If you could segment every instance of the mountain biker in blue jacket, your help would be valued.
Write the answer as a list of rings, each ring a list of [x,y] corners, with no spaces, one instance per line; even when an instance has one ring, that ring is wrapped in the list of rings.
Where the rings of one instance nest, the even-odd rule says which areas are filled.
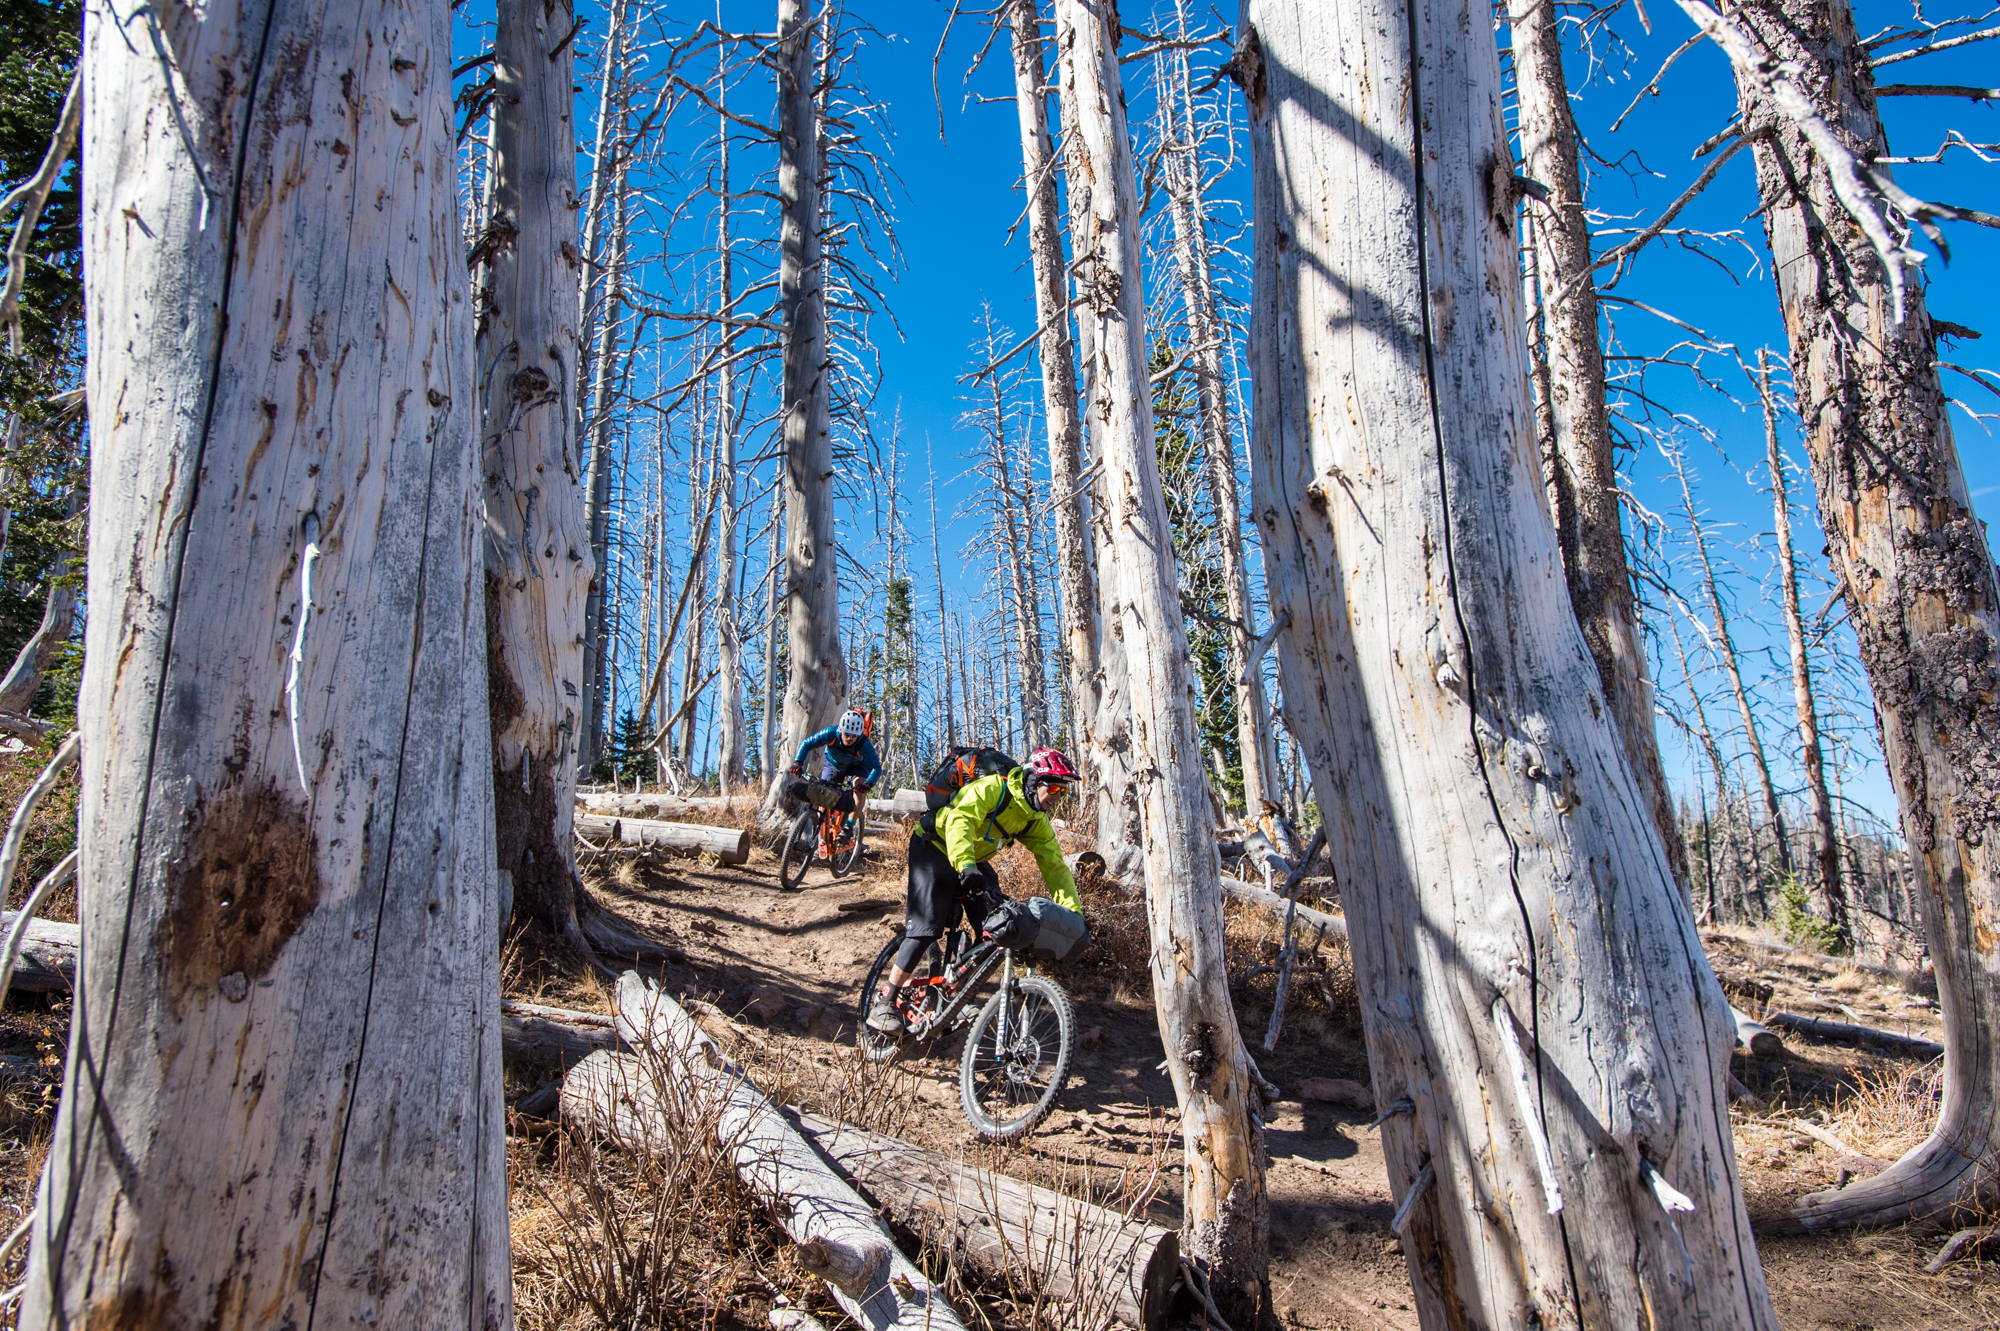
[[[873,720],[865,710],[852,708],[844,712],[836,724],[808,736],[800,745],[791,768],[793,776],[803,776],[807,759],[812,749],[824,745],[821,780],[833,782],[852,776],[860,777],[855,789],[855,815],[858,821],[864,814],[867,794],[880,775],[881,762],[869,738]]]

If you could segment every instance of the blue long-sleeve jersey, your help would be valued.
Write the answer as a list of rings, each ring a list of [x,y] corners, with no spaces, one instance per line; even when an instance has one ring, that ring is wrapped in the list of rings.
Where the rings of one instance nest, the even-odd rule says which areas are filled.
[[[852,748],[842,745],[837,725],[828,727],[807,737],[799,748],[794,760],[795,764],[803,765],[812,749],[824,745],[824,768],[821,778],[831,780],[834,776],[860,774],[865,783],[872,786],[880,776],[881,763],[871,741],[864,734]]]

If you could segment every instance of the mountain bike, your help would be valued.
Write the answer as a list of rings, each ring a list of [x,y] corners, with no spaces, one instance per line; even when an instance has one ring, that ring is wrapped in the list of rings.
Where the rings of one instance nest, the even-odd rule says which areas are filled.
[[[851,790],[859,785],[858,779],[846,785],[819,780],[802,780],[794,786],[806,804],[795,820],[782,849],[779,867],[780,886],[788,892],[797,889],[815,858],[826,863],[836,877],[847,874],[860,864],[863,846],[863,832],[860,816],[854,811]],[[838,807],[842,802],[849,806],[845,811]]]
[[[1001,1141],[1023,1135],[1046,1115],[1066,1083],[1074,1042],[1075,1013],[1069,997],[1050,977],[1033,973],[1023,958],[1017,968],[1017,953],[960,926],[934,943],[917,965],[917,975],[903,992],[903,1013],[908,1029],[901,1035],[887,1035],[868,1028],[864,1021],[877,988],[904,939],[902,930],[884,947],[862,984],[856,1040],[867,1061],[881,1063],[897,1057],[910,1043],[930,1042],[970,1025],[960,1062],[961,1105],[972,1127],[983,1137]],[[967,1008],[974,993],[997,969],[999,988],[976,1012]]]

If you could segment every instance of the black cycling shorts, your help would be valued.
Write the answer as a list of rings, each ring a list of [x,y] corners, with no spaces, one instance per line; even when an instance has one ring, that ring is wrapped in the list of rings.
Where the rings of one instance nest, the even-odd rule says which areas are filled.
[[[962,874],[953,868],[945,854],[926,837],[913,834],[908,851],[908,878],[905,935],[914,938],[938,938],[956,926],[965,908],[975,929],[984,919],[991,903],[1001,899],[997,873],[986,863],[972,865]]]

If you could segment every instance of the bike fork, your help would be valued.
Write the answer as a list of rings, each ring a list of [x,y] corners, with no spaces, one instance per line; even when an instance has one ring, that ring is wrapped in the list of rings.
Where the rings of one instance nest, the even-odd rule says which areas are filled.
[[[1008,1022],[1014,985],[1012,954],[1010,950],[1003,955],[1003,968],[1000,984],[1000,1002],[996,1032],[996,1053],[1003,1053],[1009,1046]]]

